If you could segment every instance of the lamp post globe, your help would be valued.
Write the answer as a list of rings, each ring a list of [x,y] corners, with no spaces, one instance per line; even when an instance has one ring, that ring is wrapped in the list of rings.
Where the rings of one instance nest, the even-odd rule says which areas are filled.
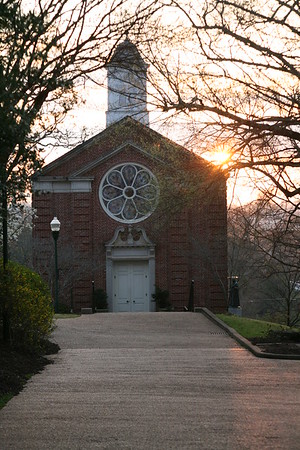
[[[50,226],[52,233],[55,232],[59,232],[60,230],[60,224],[61,226],[59,219],[58,221],[57,217],[54,217],[50,223]]]
[[[55,298],[54,309],[56,314],[58,311],[58,281],[59,275],[58,268],[57,247],[57,242],[59,235],[60,227],[60,223],[56,216],[54,217],[52,221],[50,223],[50,227],[51,229],[55,247]]]

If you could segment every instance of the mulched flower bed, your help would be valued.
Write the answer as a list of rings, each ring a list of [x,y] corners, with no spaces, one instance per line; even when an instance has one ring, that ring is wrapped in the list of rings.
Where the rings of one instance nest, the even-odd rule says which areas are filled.
[[[0,342],[0,396],[10,393],[17,394],[23,387],[26,382],[32,375],[40,372],[48,364],[52,362],[45,357],[48,354],[53,354],[58,352],[59,348],[56,344],[49,342],[46,343],[42,354],[24,352],[24,350],[11,348],[10,346]]]
[[[284,343],[270,343],[254,344],[257,345],[261,350],[261,351],[266,353],[281,354],[300,355],[300,345],[290,342],[286,342]]]
[[[251,339],[251,342],[259,347],[263,352],[279,354],[283,354],[300,355],[300,332],[294,331],[270,331],[267,337],[263,338],[255,338]]]

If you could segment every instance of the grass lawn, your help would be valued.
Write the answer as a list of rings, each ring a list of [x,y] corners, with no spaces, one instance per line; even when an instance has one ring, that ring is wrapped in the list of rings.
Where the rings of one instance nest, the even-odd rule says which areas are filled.
[[[54,317],[56,319],[64,319],[75,318],[80,317],[80,314],[68,313],[70,314],[60,313],[56,313]]]
[[[6,394],[0,395],[0,409],[4,407],[9,400],[13,397],[14,397],[15,394],[11,392]]]
[[[217,317],[229,326],[236,330],[240,334],[247,339],[258,338],[266,337],[271,330],[278,331],[288,330],[289,327],[275,323],[241,317],[233,315],[217,314]]]

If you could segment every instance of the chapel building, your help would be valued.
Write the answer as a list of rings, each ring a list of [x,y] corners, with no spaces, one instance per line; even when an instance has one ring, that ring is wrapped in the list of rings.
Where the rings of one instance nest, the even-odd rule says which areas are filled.
[[[50,221],[56,216],[61,224],[58,242],[59,290],[59,301],[77,311],[92,306],[92,291],[100,288],[107,293],[109,312],[153,312],[158,310],[153,295],[157,289],[169,292],[169,299],[173,310],[181,311],[189,307],[205,306],[216,313],[227,309],[227,232],[226,179],[221,171],[205,160],[153,130],[149,126],[146,83],[147,67],[136,46],[127,39],[116,48],[107,66],[108,82],[108,107],[106,115],[106,129],[44,167],[33,179],[33,206],[36,210],[33,234],[34,238],[35,268],[53,285],[53,242],[50,229]]]

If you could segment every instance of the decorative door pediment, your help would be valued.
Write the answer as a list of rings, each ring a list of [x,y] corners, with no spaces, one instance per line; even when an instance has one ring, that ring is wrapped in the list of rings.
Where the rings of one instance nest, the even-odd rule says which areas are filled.
[[[114,234],[113,238],[106,245],[107,251],[111,250],[114,248],[142,247],[154,250],[155,245],[151,242],[147,235],[145,231],[142,227],[134,227],[130,225],[127,227],[117,227]]]

